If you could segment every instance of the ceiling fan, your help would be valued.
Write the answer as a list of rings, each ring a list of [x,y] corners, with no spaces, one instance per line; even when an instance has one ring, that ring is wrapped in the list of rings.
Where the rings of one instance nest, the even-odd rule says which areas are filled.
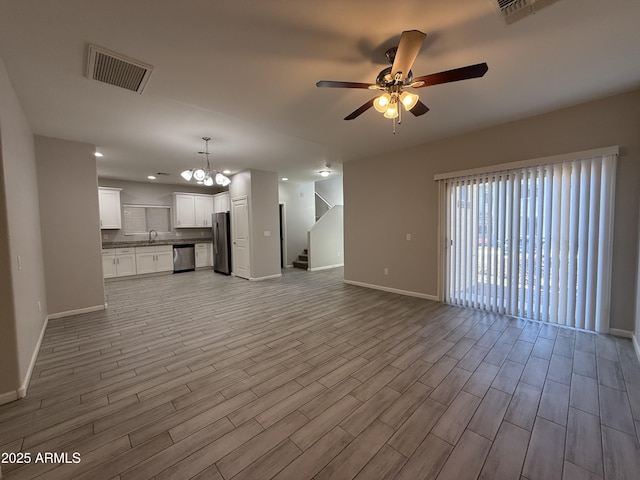
[[[414,89],[462,80],[481,77],[487,72],[488,68],[486,62],[413,78],[411,68],[427,35],[417,30],[402,31],[399,46],[387,50],[386,55],[392,66],[384,69],[378,74],[375,84],[352,82],[322,80],[316,83],[318,87],[367,89],[383,91],[381,95],[370,100],[344,118],[346,120],[353,120],[369,109],[373,107],[387,118],[394,119],[394,134],[395,132],[395,118],[400,124],[401,118],[401,111],[400,104],[415,116],[419,116],[428,112],[429,108],[419,100],[419,96],[406,90],[408,88]]]

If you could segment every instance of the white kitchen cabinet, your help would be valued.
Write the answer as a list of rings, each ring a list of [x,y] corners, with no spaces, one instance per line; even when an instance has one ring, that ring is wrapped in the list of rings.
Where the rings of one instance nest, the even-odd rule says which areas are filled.
[[[137,273],[135,249],[131,248],[118,248],[114,249],[102,249],[103,278],[121,277],[134,275]]]
[[[99,202],[100,224],[100,229],[120,229],[122,226],[121,214],[120,193],[121,189],[117,188],[99,187]]]
[[[191,228],[195,227],[195,197],[191,194],[174,194],[175,214],[175,228]]]
[[[135,247],[135,253],[137,270],[137,274],[143,274],[160,272],[173,270],[173,250],[171,245],[161,245],[157,246]]]
[[[213,267],[212,258],[212,243],[199,243],[195,245],[195,268],[209,267]]]
[[[193,194],[183,193],[174,193],[175,228],[206,228],[211,227],[211,216],[214,210],[214,200],[212,195]]]
[[[117,276],[117,272],[115,254],[115,249],[102,249],[102,256],[103,278],[112,278]]]
[[[210,195],[194,195],[195,215],[195,221],[197,227],[207,228],[212,226],[212,216],[214,209],[214,198]]]
[[[230,199],[229,192],[223,192],[213,196],[214,204],[214,213],[226,212],[230,211]]]
[[[166,246],[156,246],[156,272],[173,271],[173,248],[170,244]]]

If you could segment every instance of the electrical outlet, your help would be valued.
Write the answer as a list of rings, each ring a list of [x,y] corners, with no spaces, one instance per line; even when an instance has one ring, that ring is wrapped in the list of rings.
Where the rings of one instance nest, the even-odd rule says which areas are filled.
[[[388,268],[384,268],[384,275],[388,275],[389,273],[389,272]]]
[[[42,311],[41,301],[39,301],[37,302],[38,312],[40,312]]]
[[[411,234],[409,233],[406,234],[406,239],[407,241],[411,241]]]
[[[264,236],[265,237],[269,237],[271,236],[271,232],[269,231],[265,231],[263,232]]]
[[[18,270],[22,270],[22,262],[20,254],[19,256],[18,254],[17,259]]]

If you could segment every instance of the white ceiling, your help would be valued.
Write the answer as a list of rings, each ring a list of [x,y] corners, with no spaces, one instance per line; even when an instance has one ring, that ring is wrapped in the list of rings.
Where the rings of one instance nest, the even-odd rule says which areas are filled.
[[[510,26],[504,24],[491,0],[326,0],[319,2],[292,0],[0,0],[0,53],[35,134],[95,144],[105,156],[97,161],[99,176],[143,181],[154,172],[168,172],[167,183],[181,183],[179,172],[202,162],[194,153],[203,148],[202,136],[211,136],[212,163],[215,168],[272,170],[295,181],[312,181],[327,162],[338,172],[345,161],[394,151],[447,136],[544,112],[640,86],[640,2],[636,0],[561,0]],[[486,61],[490,71],[482,78],[416,90],[431,111],[420,117],[406,116],[393,136],[391,123],[372,109],[350,122],[341,119],[374,96],[370,90],[318,89],[314,84],[321,79],[374,83],[377,73],[387,66],[383,51],[396,44],[402,30],[419,29],[428,35],[413,67],[414,77]],[[88,42],[155,66],[143,95],[89,80],[83,76]]]

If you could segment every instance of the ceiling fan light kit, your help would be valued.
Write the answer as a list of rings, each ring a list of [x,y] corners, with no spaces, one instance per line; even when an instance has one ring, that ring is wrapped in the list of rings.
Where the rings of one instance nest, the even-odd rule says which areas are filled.
[[[384,69],[378,74],[375,85],[358,82],[330,81],[323,80],[316,83],[316,87],[369,89],[374,90],[382,90],[382,94],[369,101],[344,118],[351,121],[372,107],[386,118],[393,119],[393,133],[395,134],[395,123],[400,124],[402,119],[402,110],[398,104],[402,104],[405,110],[410,112],[415,116],[420,116],[428,112],[429,108],[421,102],[418,95],[405,90],[405,88],[422,88],[428,86],[481,77],[487,72],[488,68],[486,62],[437,73],[413,78],[411,68],[427,35],[417,30],[402,31],[399,46],[387,50],[386,56],[392,66]]]
[[[205,155],[206,159],[206,165],[203,167],[197,167],[192,169],[188,169],[181,172],[181,176],[187,181],[195,180],[199,184],[203,184],[206,186],[213,186],[215,183],[221,186],[228,186],[231,182],[231,180],[223,174],[211,169],[209,159],[208,142],[212,139],[209,137],[201,137],[205,142],[205,150],[197,153]]]

